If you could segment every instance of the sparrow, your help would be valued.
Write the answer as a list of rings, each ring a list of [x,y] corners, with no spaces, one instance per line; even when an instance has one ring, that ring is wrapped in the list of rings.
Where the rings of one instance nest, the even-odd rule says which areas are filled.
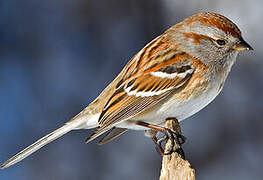
[[[96,128],[94,132],[86,141],[87,143],[106,132],[109,132],[98,144],[104,144],[130,129],[135,130],[148,130],[165,131],[164,125],[167,118],[176,118],[179,122],[198,112],[210,103],[219,94],[222,89],[233,64],[235,63],[238,53],[244,50],[254,50],[242,37],[241,32],[237,26],[229,19],[219,14],[210,12],[202,12],[192,15],[181,22],[171,27],[162,34],[150,42],[133,57],[131,59],[119,74],[101,93],[96,99],[78,114],[61,127],[45,136],[12,157],[2,164],[1,169],[6,168],[22,160],[42,147],[72,130]]]

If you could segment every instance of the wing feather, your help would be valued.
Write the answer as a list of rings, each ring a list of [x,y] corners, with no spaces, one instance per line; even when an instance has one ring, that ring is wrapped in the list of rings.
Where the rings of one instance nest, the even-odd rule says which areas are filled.
[[[99,118],[99,126],[95,131],[91,137],[86,140],[88,142],[105,132],[109,130],[122,121],[129,119],[146,110],[154,106],[173,92],[187,83],[192,76],[195,69],[190,57],[184,52],[169,48],[161,43],[161,38],[157,38],[138,53],[127,65],[124,70],[123,76],[117,85],[115,91],[106,104]],[[157,46],[163,48],[159,52]],[[155,53],[153,55],[151,49],[154,48]]]
[[[150,74],[148,74],[136,78],[126,82],[118,91],[118,93],[113,96],[107,104],[106,108],[103,111],[99,119],[100,127],[104,127],[108,126],[113,125],[121,121],[132,117],[144,110],[153,106],[167,96],[174,90],[179,88],[185,83],[186,83],[191,76],[193,71],[186,70],[176,74],[178,75],[172,79],[168,77],[171,75],[167,73],[167,78],[163,77],[156,77]]]

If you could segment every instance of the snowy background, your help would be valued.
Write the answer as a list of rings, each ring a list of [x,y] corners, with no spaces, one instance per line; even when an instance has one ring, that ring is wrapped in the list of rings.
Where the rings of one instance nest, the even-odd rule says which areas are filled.
[[[120,71],[127,61],[147,43],[172,25],[195,13],[202,11],[213,11],[223,14],[238,24],[243,33],[244,38],[254,47],[254,51],[241,53],[225,85],[223,92],[208,107],[182,123],[183,134],[188,138],[184,147],[187,158],[196,170],[197,178],[203,180],[262,179],[263,143],[263,59],[263,37],[262,33],[263,1],[255,0],[127,0],[21,0],[0,0],[0,150],[0,162],[4,162],[7,158],[21,150],[49,132],[60,126],[89,104]],[[143,132],[131,131],[110,143],[103,146],[97,146],[96,141],[86,145],[83,140],[91,134],[93,130],[81,130],[71,132],[37,152],[17,165],[0,172],[0,180],[91,180],[142,179],[158,179],[161,162],[161,158],[156,152],[150,139],[144,137]]]

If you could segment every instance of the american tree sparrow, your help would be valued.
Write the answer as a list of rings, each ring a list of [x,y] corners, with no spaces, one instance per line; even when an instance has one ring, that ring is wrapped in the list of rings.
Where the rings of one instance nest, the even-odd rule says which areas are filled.
[[[126,131],[127,129],[142,130],[154,129],[160,131],[164,130],[163,126],[167,118],[173,117],[180,121],[185,119],[201,110],[206,106],[219,94],[222,89],[229,72],[236,59],[238,52],[245,50],[252,50],[251,46],[245,42],[238,27],[226,17],[215,13],[206,12],[196,14],[173,26],[148,44],[131,59],[116,78],[112,81],[92,103],[63,126],[40,139],[5,162],[0,168],[4,169],[20,161],[47,144],[72,130],[96,128],[95,132],[85,142],[89,142],[107,131],[112,130],[99,142],[102,144],[107,142]]]

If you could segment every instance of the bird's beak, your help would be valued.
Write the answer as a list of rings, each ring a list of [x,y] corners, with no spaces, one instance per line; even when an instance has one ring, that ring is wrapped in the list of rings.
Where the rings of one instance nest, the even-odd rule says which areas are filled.
[[[234,49],[238,51],[249,50],[253,50],[253,48],[242,38],[240,42],[233,47]]]

